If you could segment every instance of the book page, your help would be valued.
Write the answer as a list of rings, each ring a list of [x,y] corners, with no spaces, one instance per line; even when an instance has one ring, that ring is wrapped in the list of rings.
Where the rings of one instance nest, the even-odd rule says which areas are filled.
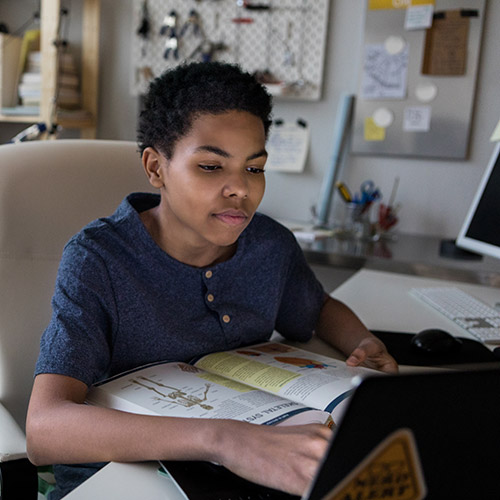
[[[87,403],[136,413],[177,417],[234,419],[256,424],[275,425],[282,423],[286,420],[288,424],[299,420],[325,424],[328,420],[328,414],[311,409],[299,403],[284,399],[276,395],[260,391],[238,382],[229,380],[218,375],[209,373],[185,363],[167,363],[153,365],[126,374],[95,386],[89,392]]]
[[[280,343],[269,342],[231,351],[209,354],[196,361],[195,365],[205,370],[268,392],[279,395],[287,399],[331,413],[348,397],[352,390],[352,380],[355,376],[378,372],[364,368],[350,368],[344,362]]]

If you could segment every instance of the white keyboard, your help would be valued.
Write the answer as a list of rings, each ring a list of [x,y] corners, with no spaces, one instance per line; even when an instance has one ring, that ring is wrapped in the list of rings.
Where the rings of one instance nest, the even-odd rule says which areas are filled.
[[[500,344],[500,312],[456,287],[432,287],[428,288],[411,288],[410,294],[426,303],[464,329],[484,343],[489,344]]]

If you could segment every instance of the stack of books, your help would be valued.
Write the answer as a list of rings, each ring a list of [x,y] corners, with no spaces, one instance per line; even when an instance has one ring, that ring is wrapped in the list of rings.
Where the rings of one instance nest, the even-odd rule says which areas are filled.
[[[41,51],[30,51],[27,55],[25,70],[20,77],[20,82],[18,86],[18,93],[20,102],[22,106],[33,107],[39,107],[41,99]]]
[[[56,100],[58,108],[65,109],[75,109],[80,107],[81,103],[81,96],[79,88],[80,83],[73,56],[70,52],[66,52],[59,55],[59,75],[58,79]]]
[[[59,73],[55,97],[58,108],[67,109],[74,109],[80,106],[80,100],[79,80],[73,58],[72,54],[68,53],[62,53],[59,58]],[[22,74],[20,80],[18,87],[18,95],[22,106],[31,108],[40,106],[42,90],[41,65],[41,53],[38,51],[33,51],[28,54],[25,70]]]

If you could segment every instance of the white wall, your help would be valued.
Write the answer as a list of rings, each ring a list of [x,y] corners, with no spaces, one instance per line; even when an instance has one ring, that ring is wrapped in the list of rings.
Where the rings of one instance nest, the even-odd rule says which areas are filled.
[[[456,236],[493,148],[488,139],[500,117],[500,66],[498,58],[500,43],[500,4],[499,0],[490,0],[487,4],[478,81],[471,132],[470,155],[466,161],[447,161],[384,157],[348,156],[343,177],[353,187],[358,186],[362,180],[372,177],[386,195],[390,192],[395,177],[400,176],[398,199],[402,204],[399,227],[401,231],[451,237]],[[317,202],[324,172],[331,160],[336,108],[342,92],[356,92],[363,38],[363,15],[365,0],[331,0],[329,35],[326,54],[323,96],[320,102],[276,102],[274,116],[293,120],[300,117],[307,121],[311,130],[310,154],[306,171],[300,175],[268,172],[267,177],[267,191],[260,210],[279,218],[307,221],[310,217],[310,207]],[[131,34],[136,28],[132,21],[132,0],[102,0],[101,46],[99,138],[134,140],[139,100],[129,93],[131,73]],[[32,0],[1,0],[3,5],[25,3],[32,7]],[[79,19],[72,19],[71,24],[73,30],[79,25]],[[0,124],[0,133],[9,125]]]

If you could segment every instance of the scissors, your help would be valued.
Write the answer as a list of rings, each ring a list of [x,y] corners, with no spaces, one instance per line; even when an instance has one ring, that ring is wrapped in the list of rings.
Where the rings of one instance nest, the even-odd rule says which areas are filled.
[[[361,183],[360,189],[361,197],[360,203],[363,204],[371,203],[380,197],[380,190],[376,187],[374,182],[371,180],[367,180]]]

